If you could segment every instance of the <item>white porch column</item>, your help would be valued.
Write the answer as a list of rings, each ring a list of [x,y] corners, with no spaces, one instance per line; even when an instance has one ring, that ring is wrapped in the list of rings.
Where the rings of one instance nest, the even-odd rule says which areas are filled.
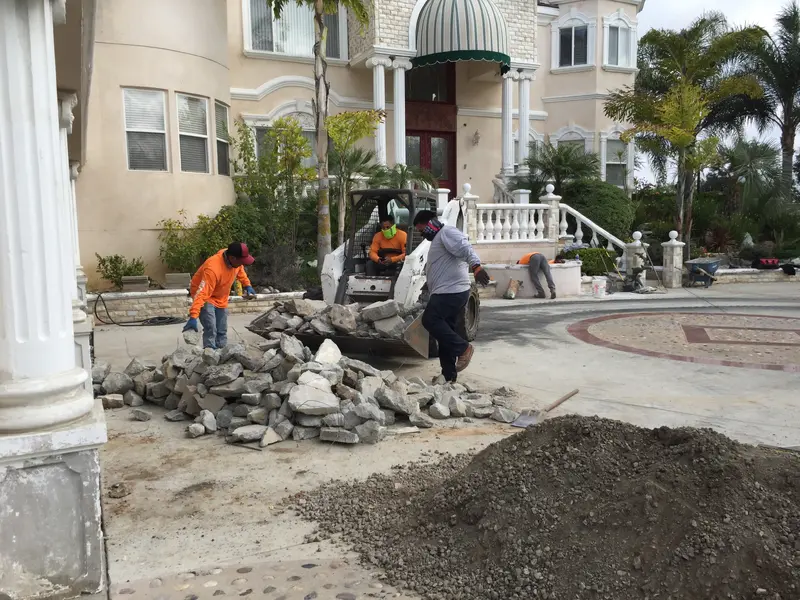
[[[406,129],[405,106],[405,72],[412,67],[411,62],[405,59],[398,58],[391,63],[394,70],[394,97],[393,101],[394,109],[394,160],[395,164],[406,164],[406,156],[405,133]]]
[[[62,258],[64,266],[64,275],[71,284],[71,296],[73,304],[77,305],[79,300],[75,254],[75,250],[77,231],[77,216],[73,208],[72,193],[73,189],[69,157],[68,138],[72,131],[72,125],[74,120],[73,111],[78,102],[77,95],[72,93],[58,93],[59,109],[59,125],[60,165],[58,172],[62,185],[62,200],[61,207],[62,214],[69,227],[69,236],[65,238]]]
[[[600,132],[600,150],[599,154],[600,166],[600,176],[602,181],[606,181],[607,161],[607,148],[608,134],[604,132]]]
[[[50,0],[4,0],[0,5],[0,114],[4,118],[0,131],[0,285],[4,297],[0,307],[0,433],[32,430],[71,421],[89,413],[94,405],[93,397],[83,388],[88,372],[76,367],[71,303],[74,269],[64,275],[64,264],[72,264],[72,254],[64,261],[64,248],[70,248],[70,222],[62,218],[66,203],[62,157],[60,145],[53,33],[53,10]]]
[[[627,165],[627,172],[626,176],[628,189],[632,191],[634,186],[635,166],[635,143],[632,139],[627,145],[627,151],[626,155]]]
[[[76,181],[79,175],[79,163],[74,161],[70,163],[70,194],[71,212],[74,218],[73,225],[73,245],[78,298],[79,304],[85,311],[86,304],[86,293],[87,277],[80,262],[80,249],[78,227],[76,185]]]
[[[514,175],[513,114],[513,91],[512,86],[515,74],[514,72],[510,71],[502,77],[502,113],[501,117],[502,137],[502,159],[501,174],[502,178],[506,179]]]
[[[519,175],[528,175],[528,168],[526,162],[529,155],[530,131],[530,86],[535,74],[530,71],[519,71],[519,87],[518,111],[519,115],[518,126],[518,134],[520,157],[519,155]]]
[[[371,57],[366,62],[367,67],[373,69],[373,104],[375,110],[385,110],[386,106],[385,93],[385,69],[391,66],[392,62],[388,57]],[[386,125],[384,120],[378,124],[375,136],[375,147],[377,162],[380,164],[385,165],[387,161],[386,154]]]

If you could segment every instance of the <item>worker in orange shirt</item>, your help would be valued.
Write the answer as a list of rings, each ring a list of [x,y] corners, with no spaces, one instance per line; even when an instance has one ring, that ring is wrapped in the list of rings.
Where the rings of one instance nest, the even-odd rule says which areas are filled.
[[[243,266],[253,264],[255,259],[250,254],[246,243],[235,242],[207,259],[194,275],[191,282],[190,292],[192,303],[189,313],[189,319],[183,330],[198,331],[198,318],[203,327],[203,347],[215,349],[224,347],[227,343],[227,308],[231,287],[236,279],[242,284],[246,298],[255,298],[255,292]]]
[[[521,265],[529,265],[530,277],[537,291],[536,298],[546,298],[545,293],[542,285],[539,279],[539,274],[543,273],[550,291],[551,299],[556,299],[556,287],[552,277],[549,265],[556,263],[563,263],[564,259],[563,255],[557,255],[554,261],[547,261],[543,254],[537,252],[532,252],[522,257],[517,263]]]
[[[366,275],[371,276],[377,276],[390,272],[394,272],[398,264],[403,262],[406,256],[407,232],[398,229],[395,220],[392,216],[388,216],[381,223],[381,230],[374,235],[369,254],[369,260],[366,266]]]

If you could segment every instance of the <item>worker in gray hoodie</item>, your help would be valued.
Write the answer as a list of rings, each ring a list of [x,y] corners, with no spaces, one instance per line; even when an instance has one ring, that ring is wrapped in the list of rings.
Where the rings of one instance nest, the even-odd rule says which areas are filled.
[[[459,315],[463,312],[469,298],[471,285],[469,274],[470,269],[479,285],[487,286],[491,276],[480,266],[480,260],[465,235],[456,227],[445,225],[437,219],[434,211],[422,210],[414,217],[414,226],[423,238],[431,242],[427,258],[426,275],[430,298],[422,318],[422,324],[438,344],[440,362],[444,379],[449,382],[455,382],[459,373],[468,367],[475,348],[457,333],[456,328]]]

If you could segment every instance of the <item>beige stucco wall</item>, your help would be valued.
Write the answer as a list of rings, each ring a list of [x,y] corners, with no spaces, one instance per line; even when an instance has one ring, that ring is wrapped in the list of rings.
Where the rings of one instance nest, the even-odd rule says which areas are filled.
[[[86,161],[77,183],[81,260],[91,284],[102,284],[96,272],[96,255],[121,254],[129,258],[141,256],[147,264],[147,274],[159,277],[164,270],[158,258],[158,222],[185,210],[191,218],[201,213],[214,213],[220,206],[233,200],[232,182],[229,177],[216,175],[216,145],[213,141],[214,100],[230,105],[230,80],[228,67],[227,10],[224,0],[104,0],[98,3],[93,83],[90,101],[91,113],[88,131]],[[122,90],[125,86],[164,90],[167,94],[167,126],[168,172],[128,171]],[[176,91],[209,98],[210,174],[181,173],[179,162],[179,140],[176,116]]]

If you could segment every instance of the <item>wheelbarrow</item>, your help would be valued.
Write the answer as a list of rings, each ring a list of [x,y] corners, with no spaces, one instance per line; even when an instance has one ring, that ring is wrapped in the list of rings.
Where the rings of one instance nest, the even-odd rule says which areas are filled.
[[[686,261],[686,265],[688,272],[688,282],[691,287],[698,283],[704,284],[706,288],[710,287],[716,278],[715,274],[719,268],[721,262],[721,258],[707,257],[702,257]]]

